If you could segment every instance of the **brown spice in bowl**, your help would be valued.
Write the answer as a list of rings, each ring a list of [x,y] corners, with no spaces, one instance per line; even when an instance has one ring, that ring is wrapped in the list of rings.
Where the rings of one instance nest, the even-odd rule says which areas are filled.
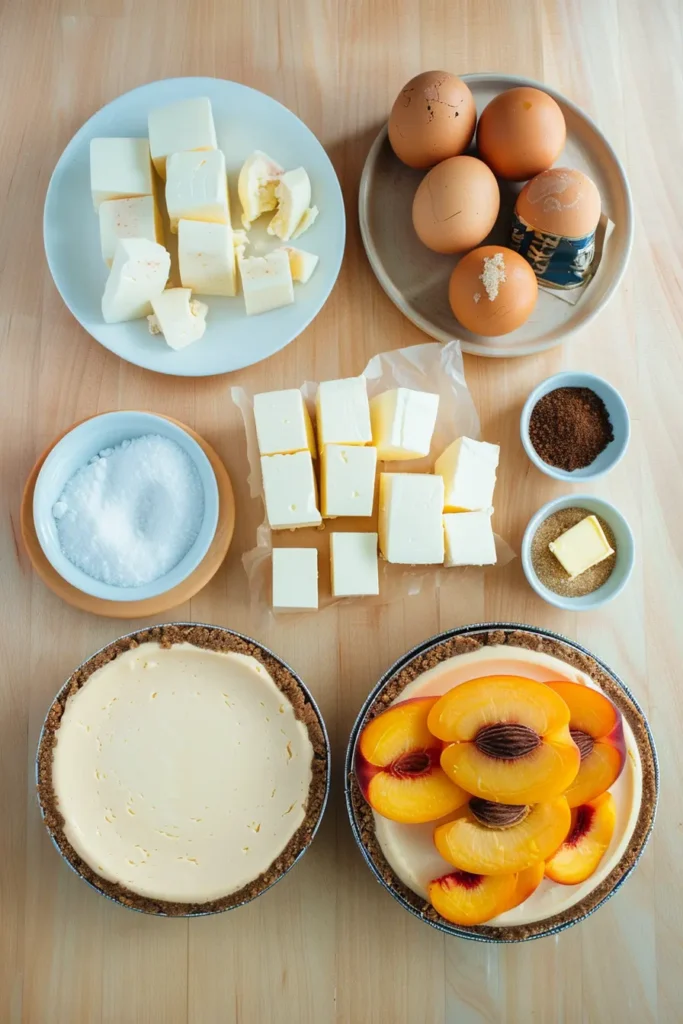
[[[594,391],[585,387],[561,387],[550,392],[539,399],[532,411],[529,423],[529,435],[533,448],[542,460],[551,466],[569,472],[589,466],[605,449],[614,438],[612,425],[604,402]]]
[[[554,541],[562,534],[593,513],[583,507],[561,508],[543,521],[534,534],[531,546],[531,554],[532,566],[541,583],[556,594],[566,597],[580,597],[592,593],[604,585],[614,569],[616,562],[616,543],[614,535],[608,523],[600,515],[596,516],[609,542],[615,553],[574,578],[570,578],[559,561],[549,548],[549,544]]]

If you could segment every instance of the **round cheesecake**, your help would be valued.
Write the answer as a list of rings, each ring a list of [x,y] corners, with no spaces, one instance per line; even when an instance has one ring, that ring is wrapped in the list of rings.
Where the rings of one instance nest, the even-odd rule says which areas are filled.
[[[256,896],[281,876],[310,842],[324,807],[328,781],[327,747],[322,721],[303,686],[283,663],[251,641],[216,627],[168,626],[125,637],[104,649],[73,675],[49,712],[38,754],[39,795],[46,823],[60,850],[81,875],[106,894],[139,909],[162,914],[204,913],[230,908]]]
[[[428,901],[429,882],[453,872],[453,866],[441,857],[434,843],[434,829],[441,823],[403,824],[378,814],[366,804],[354,773],[350,771],[348,796],[354,830],[373,869],[402,903],[432,923],[461,935],[511,941],[547,934],[578,921],[607,898],[634,866],[649,834],[654,816],[657,788],[656,762],[650,734],[639,708],[612,675],[582,649],[542,631],[522,630],[485,630],[463,630],[399,663],[400,667],[383,682],[360,717],[353,734],[357,736],[367,722],[391,706],[416,698],[439,697],[462,683],[491,676],[516,676],[542,683],[565,681],[604,691],[622,713],[626,755],[623,770],[610,789],[615,802],[616,822],[611,841],[595,873],[580,885],[561,885],[546,878],[522,904],[482,925],[469,927],[455,926],[441,919]],[[354,763],[351,748],[348,765]]]

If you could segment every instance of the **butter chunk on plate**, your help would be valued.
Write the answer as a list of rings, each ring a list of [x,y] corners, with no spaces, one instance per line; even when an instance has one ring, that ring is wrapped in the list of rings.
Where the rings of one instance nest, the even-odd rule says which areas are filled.
[[[432,437],[435,427],[439,403],[439,395],[405,388],[397,388],[375,396],[370,402],[373,443],[377,448],[379,461],[402,461],[415,459],[429,455]]]
[[[443,564],[445,549],[443,518],[444,483],[442,477],[426,474],[394,473],[382,473],[380,477],[379,516],[378,522],[380,551],[388,562],[411,565]]]
[[[164,243],[163,225],[154,195],[143,196],[103,201],[99,207],[100,244],[103,260],[109,268],[112,264],[117,243],[120,238],[142,238],[160,244]]]
[[[263,256],[241,257],[238,261],[247,316],[257,315],[281,308],[294,302],[294,292],[289,259],[286,252],[274,250]]]
[[[296,388],[256,394],[253,399],[254,417],[260,455],[290,454],[308,450],[315,459],[317,454],[312,422],[301,392]]]
[[[154,166],[160,177],[165,181],[167,170],[167,160],[172,154],[187,151],[209,151],[217,149],[217,139],[211,102],[208,97],[193,97],[150,110],[148,118],[149,145]]]
[[[180,219],[178,223],[178,259],[181,282],[184,287],[191,288],[196,294],[220,296],[235,296],[237,291],[236,263],[233,231],[228,223],[211,223],[194,220]]]
[[[177,232],[179,219],[229,224],[230,219],[225,157],[222,151],[215,149],[208,152],[175,152],[168,157],[166,168],[167,173],[165,193],[171,231]]]
[[[320,525],[322,520],[317,504],[317,490],[312,458],[310,451],[304,451],[293,454],[265,456],[261,456],[261,464],[265,504],[268,521],[272,530],[291,529]]]
[[[203,337],[206,327],[206,319],[208,308],[205,304],[191,298],[191,290],[187,288],[175,288],[166,290],[151,301],[153,313],[148,319],[150,334],[162,334],[169,347],[178,350],[186,347]]]
[[[146,138],[112,137],[91,138],[90,147],[90,176],[92,200],[96,213],[103,201],[144,196],[151,196],[153,192],[153,181],[149,142]]]
[[[102,299],[102,314],[106,323],[115,323],[142,318],[152,313],[152,300],[160,296],[166,285],[170,271],[170,255],[162,245],[147,239],[137,238],[123,238],[118,240],[111,268]]]
[[[272,604],[275,611],[292,612],[318,609],[318,551],[314,548],[274,548],[272,554]]]
[[[549,544],[549,548],[568,574],[570,579],[575,578],[612,555],[614,551],[609,542],[599,521],[595,515],[589,515]]]

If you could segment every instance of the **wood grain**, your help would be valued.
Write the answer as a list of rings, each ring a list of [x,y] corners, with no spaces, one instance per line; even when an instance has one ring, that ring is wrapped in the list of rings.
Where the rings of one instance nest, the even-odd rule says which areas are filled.
[[[0,644],[0,1020],[9,1024],[278,1024],[380,1024],[517,1022],[674,1022],[681,1019],[683,774],[681,656],[683,466],[680,451],[683,380],[683,192],[680,188],[683,26],[682,0],[278,0],[221,4],[210,0],[5,0],[0,6],[0,503],[0,612],[6,625]],[[467,377],[481,413],[484,437],[504,443],[496,528],[517,546],[528,518],[542,503],[566,489],[531,469],[518,442],[518,412],[531,387],[561,368],[585,368],[606,376],[626,395],[635,427],[630,452],[614,473],[591,489],[618,503],[634,527],[640,559],[628,590],[611,606],[590,617],[566,614],[544,605],[526,586],[518,560],[501,570],[473,572],[396,606],[330,608],[311,623],[281,625],[250,613],[240,555],[251,543],[261,510],[247,495],[242,428],[227,391],[233,383],[260,390],[359,372],[373,353],[423,340],[386,299],[363,257],[355,213],[359,175],[369,145],[403,81],[429,66],[464,72],[495,70],[543,79],[583,106],[607,134],[627,168],[636,201],[637,235],[631,266],[618,295],[596,321],[565,348],[519,361],[466,360]],[[218,450],[236,486],[238,527],[226,564],[206,588],[175,614],[251,632],[296,666],[317,697],[332,736],[336,769],[333,800],[314,848],[285,880],[248,908],[192,923],[145,918],[107,903],[69,872],[52,849],[39,818],[34,794],[32,757],[48,701],[74,666],[108,640],[142,623],[100,620],[62,604],[33,574],[18,537],[18,515],[23,483],[40,451],[71,422],[108,408],[145,407],[189,423]],[[504,949],[445,938],[402,911],[376,884],[354,846],[340,795],[340,767],[347,734],[363,698],[380,673],[409,646],[442,628],[486,618],[536,623],[570,635],[608,661],[632,688],[648,712],[662,758],[662,798],[656,834],[633,878],[596,916],[559,937]],[[269,362],[224,379],[184,381],[156,376],[123,363],[92,341],[69,316],[50,281],[42,252],[41,213],[48,178],[65,143],[88,116],[119,93],[156,78],[195,74],[233,78],[271,94],[293,109],[324,141],[342,181],[349,220],[347,253],[338,285],[322,313],[299,339]]]

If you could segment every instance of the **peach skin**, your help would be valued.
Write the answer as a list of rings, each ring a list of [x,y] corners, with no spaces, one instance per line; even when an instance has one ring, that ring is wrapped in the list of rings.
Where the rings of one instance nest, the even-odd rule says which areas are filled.
[[[371,721],[361,732],[356,759],[357,777],[365,798],[377,813],[392,820],[409,824],[426,823],[451,814],[467,802],[469,796],[448,778],[440,765],[441,743],[432,736],[427,727],[427,717],[437,698],[428,697],[408,700],[391,707]]]
[[[572,810],[572,827],[567,837],[555,854],[547,860],[545,867],[545,876],[560,884],[571,885],[581,883],[590,877],[598,866],[611,841],[615,826],[616,814],[615,803],[611,793],[604,793],[595,799]]]
[[[625,762],[626,751],[621,714],[607,697],[597,690],[575,683],[560,681],[547,684],[567,703],[570,711],[569,731],[580,752],[581,760],[578,775],[565,793],[571,808],[587,803],[608,790],[620,775]]]
[[[460,870],[483,875],[499,875],[522,872],[552,855],[567,837],[571,824],[571,814],[564,796],[530,807],[498,804],[476,798],[470,800],[468,812],[451,821],[435,827],[434,841],[438,851],[444,859]]]
[[[428,893],[431,904],[440,915],[451,923],[468,926],[484,923],[499,914],[512,898],[516,883],[516,875],[487,876],[474,874],[463,871],[456,871],[429,882]]]

